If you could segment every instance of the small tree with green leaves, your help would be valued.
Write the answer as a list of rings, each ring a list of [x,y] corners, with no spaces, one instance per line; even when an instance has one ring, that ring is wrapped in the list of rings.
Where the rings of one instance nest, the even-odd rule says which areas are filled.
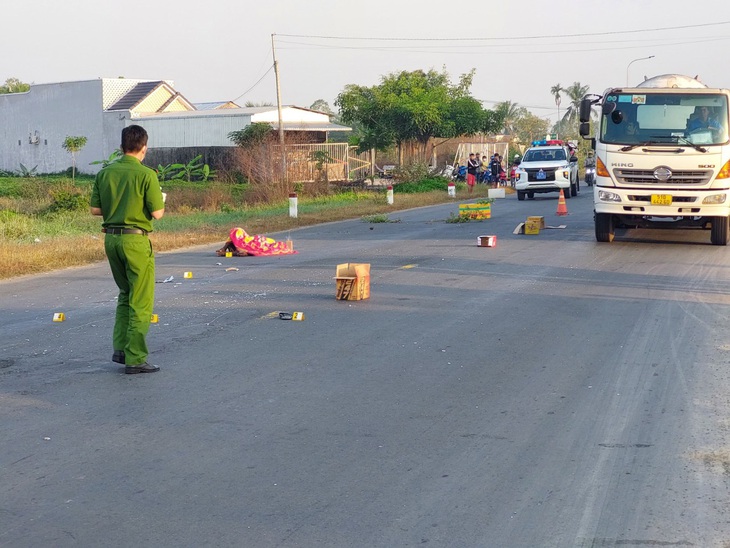
[[[72,160],[72,180],[75,184],[75,176],[76,154],[86,145],[87,141],[87,137],[83,136],[67,136],[63,142],[62,146],[65,150],[71,154]]]
[[[272,132],[271,124],[259,122],[255,122],[241,130],[230,132],[227,137],[238,146],[244,148],[248,148],[263,144],[264,143],[271,138]]]

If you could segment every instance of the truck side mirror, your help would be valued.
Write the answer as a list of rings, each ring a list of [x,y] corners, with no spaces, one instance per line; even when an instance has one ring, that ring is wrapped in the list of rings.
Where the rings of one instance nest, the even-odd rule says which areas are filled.
[[[591,99],[587,98],[583,98],[580,103],[579,112],[580,123],[589,122],[590,120],[592,103]]]
[[[581,122],[580,126],[579,127],[579,134],[584,138],[588,137],[590,134],[590,123],[588,122]]]

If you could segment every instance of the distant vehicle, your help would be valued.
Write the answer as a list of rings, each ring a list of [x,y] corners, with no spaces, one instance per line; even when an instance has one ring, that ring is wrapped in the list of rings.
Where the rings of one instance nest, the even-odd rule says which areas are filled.
[[[580,135],[589,139],[592,105],[599,105],[600,115],[592,142],[596,158],[594,197],[595,236],[598,242],[612,242],[616,227],[647,228],[665,227],[669,228],[690,227],[710,229],[710,240],[713,245],[726,246],[730,240],[730,141],[728,132],[730,91],[726,89],[710,89],[696,79],[670,73],[652,78],[632,88],[622,87],[610,88],[602,95],[587,95],[580,104]]]
[[[533,199],[535,193],[559,192],[562,188],[566,199],[577,195],[579,189],[578,168],[577,159],[571,155],[567,145],[561,140],[544,140],[533,142],[530,148],[525,152],[514,174],[518,200]]]
[[[593,186],[593,184],[595,180],[595,167],[586,167],[585,170],[585,181],[588,186]]]

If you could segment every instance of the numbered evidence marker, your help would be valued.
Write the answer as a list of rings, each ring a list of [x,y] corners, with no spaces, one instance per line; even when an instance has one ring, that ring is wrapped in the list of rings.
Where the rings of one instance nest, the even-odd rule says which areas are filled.
[[[190,271],[186,271],[188,272],[184,272],[184,278],[188,279],[193,278],[193,273]]]
[[[153,323],[157,323],[159,322],[159,318],[158,314],[153,314],[152,313],[150,322]]]
[[[279,312],[278,315],[280,319],[284,320],[288,320],[303,321],[304,319],[304,312],[294,312],[290,313],[286,312]]]
[[[59,313],[54,313],[53,318],[53,322],[63,322],[65,319],[65,314],[62,312],[57,312]]]

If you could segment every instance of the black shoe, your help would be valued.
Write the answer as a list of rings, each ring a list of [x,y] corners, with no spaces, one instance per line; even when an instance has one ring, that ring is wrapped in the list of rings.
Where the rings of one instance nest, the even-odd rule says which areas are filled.
[[[125,374],[151,373],[156,372],[160,370],[159,366],[149,364],[145,362],[144,364],[136,365],[126,365],[125,370]]]
[[[121,364],[125,364],[125,352],[122,350],[114,350],[113,354],[112,359],[113,362]]]

